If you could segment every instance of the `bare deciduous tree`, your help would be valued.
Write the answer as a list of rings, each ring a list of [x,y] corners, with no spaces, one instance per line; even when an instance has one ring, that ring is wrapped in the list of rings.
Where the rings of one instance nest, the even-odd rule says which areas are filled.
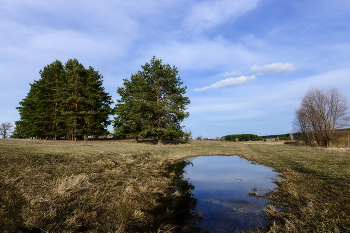
[[[311,144],[315,144],[328,147],[330,145],[332,134],[333,136],[335,130],[344,128],[349,125],[348,109],[349,109],[347,101],[344,95],[339,92],[336,88],[323,89],[311,88],[304,96],[302,99],[300,108],[296,110],[296,116],[294,122],[294,127],[296,131],[301,132],[306,143]]]
[[[12,128],[13,127],[11,123],[7,122],[5,123],[1,123],[0,128],[0,136],[1,134],[3,138],[6,138],[9,134]]]

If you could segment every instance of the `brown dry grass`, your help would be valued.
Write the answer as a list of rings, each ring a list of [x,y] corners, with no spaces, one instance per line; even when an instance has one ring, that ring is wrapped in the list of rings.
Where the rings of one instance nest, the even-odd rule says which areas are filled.
[[[270,207],[266,209],[267,216],[273,220],[274,224],[270,226],[270,232],[332,232],[336,231],[345,232],[350,232],[350,169],[350,155],[349,150],[340,151],[321,148],[314,148],[286,145],[248,145],[241,151],[239,155],[249,160],[275,168],[277,171],[282,173],[285,180],[277,180],[276,182],[279,186],[279,192],[271,192],[267,194],[277,207],[279,203],[283,204],[282,211],[278,211]]]
[[[269,145],[262,143],[251,144],[207,141],[192,141],[186,144],[156,146],[152,144],[117,141],[95,141],[81,142],[25,140],[0,140],[0,232],[12,232],[24,229],[40,229],[45,232],[171,232],[175,229],[169,218],[164,217],[168,214],[158,201],[160,197],[179,197],[179,192],[168,193],[174,174],[165,175],[167,166],[188,157],[218,155],[238,155],[252,161],[273,167],[283,174],[284,181],[280,180],[276,181],[280,188],[278,192],[271,192],[267,194],[273,201],[274,206],[281,202],[285,207],[281,212],[272,206],[266,210],[267,216],[273,220],[273,225],[259,231],[282,232],[332,232],[338,230],[342,232],[350,231],[350,196],[350,150],[342,151],[277,144]]]

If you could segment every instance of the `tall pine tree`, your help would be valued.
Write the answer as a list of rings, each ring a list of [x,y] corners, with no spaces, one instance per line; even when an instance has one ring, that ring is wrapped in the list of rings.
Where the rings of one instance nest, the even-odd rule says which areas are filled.
[[[33,83],[27,97],[20,102],[21,107],[18,108],[21,118],[16,124],[15,135],[19,134],[18,137],[31,137],[51,139],[56,138],[58,133],[58,128],[54,122],[56,110],[58,106],[57,100],[55,98],[58,88],[58,84],[62,78],[64,71],[61,61],[56,60],[56,61],[44,67],[44,69],[39,72],[41,78]]]
[[[124,79],[124,87],[118,88],[117,93],[120,95],[121,99],[117,100],[117,103],[114,109],[117,116],[114,121],[114,131],[117,136],[126,136],[134,138],[137,142],[140,137],[147,137],[146,133],[143,131],[145,122],[152,113],[148,103],[153,100],[152,99],[151,95],[148,95],[149,88],[146,81],[143,77],[141,71],[136,74],[131,76],[130,81],[128,79]]]
[[[187,106],[190,102],[189,98],[183,96],[186,91],[186,87],[180,87],[183,83],[178,75],[178,69],[174,66],[172,67],[168,64],[162,64],[162,60],[156,59],[154,56],[149,63],[145,63],[145,65],[141,66],[143,70],[131,76],[130,80],[124,79],[124,88],[118,88],[117,92],[122,97],[118,100],[114,110],[116,115],[114,123],[115,131],[120,135],[128,135],[136,138],[141,137],[156,137],[160,144],[162,139],[182,138],[184,133],[180,124],[185,118],[189,116],[189,112],[185,112]]]
[[[41,123],[39,127],[41,131],[41,135],[48,139],[56,139],[60,134],[59,126],[55,120],[59,107],[59,100],[57,99],[57,95],[60,90],[60,86],[62,82],[65,78],[63,65],[60,61],[56,60],[56,61],[48,65],[42,70],[40,71],[41,79],[37,82],[39,83],[38,94],[36,101],[38,106],[37,111],[39,116],[36,121]]]
[[[30,84],[31,87],[25,99],[24,99],[19,103],[21,106],[16,108],[19,112],[20,116],[20,120],[15,122],[15,128],[12,136],[18,138],[40,137],[40,128],[36,127],[38,126],[36,122],[37,122],[38,115],[37,108],[37,99],[38,86],[36,82],[32,83],[34,84]]]

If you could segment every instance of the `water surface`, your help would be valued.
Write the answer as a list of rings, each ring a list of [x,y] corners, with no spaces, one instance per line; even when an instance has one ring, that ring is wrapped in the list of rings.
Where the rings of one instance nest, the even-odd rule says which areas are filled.
[[[268,200],[264,197],[258,197],[253,195],[249,195],[249,192],[254,193],[265,194],[271,189],[276,189],[277,185],[272,181],[278,177],[278,173],[274,172],[271,168],[261,165],[252,164],[248,161],[237,156],[203,156],[190,159],[190,163],[184,169],[184,177],[194,188],[191,192],[197,201],[196,210],[202,213],[203,219],[198,225],[204,230],[206,229],[212,232],[232,232],[244,230],[255,229],[259,226],[265,226],[268,222],[263,217],[263,210],[267,205]]]

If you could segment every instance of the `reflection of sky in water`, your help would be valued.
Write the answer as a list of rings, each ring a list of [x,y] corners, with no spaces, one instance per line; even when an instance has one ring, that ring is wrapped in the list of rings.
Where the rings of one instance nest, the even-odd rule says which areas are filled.
[[[197,211],[202,212],[204,219],[200,226],[213,232],[230,232],[233,230],[247,230],[251,227],[255,228],[260,224],[267,224],[266,220],[261,216],[266,205],[266,198],[258,198],[254,196],[249,196],[248,192],[256,188],[260,194],[267,193],[269,189],[273,189],[277,187],[273,182],[272,178],[277,178],[278,173],[269,168],[262,165],[256,165],[252,164],[248,161],[237,156],[210,156],[206,157],[196,157],[191,159],[193,166],[189,165],[185,168],[184,178],[189,180],[195,187],[193,191],[194,197],[198,199]]]

